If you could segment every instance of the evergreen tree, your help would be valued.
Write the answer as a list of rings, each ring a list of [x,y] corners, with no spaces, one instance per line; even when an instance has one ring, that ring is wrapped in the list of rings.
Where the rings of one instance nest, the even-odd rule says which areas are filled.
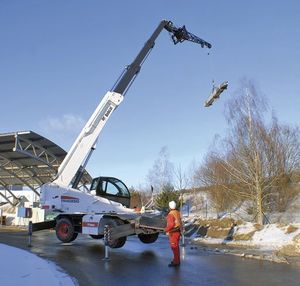
[[[158,194],[155,200],[155,205],[157,209],[163,211],[167,211],[169,207],[168,205],[170,201],[175,201],[176,203],[177,208],[179,208],[180,204],[180,193],[176,191],[175,191],[173,186],[169,184],[162,186],[162,191]]]

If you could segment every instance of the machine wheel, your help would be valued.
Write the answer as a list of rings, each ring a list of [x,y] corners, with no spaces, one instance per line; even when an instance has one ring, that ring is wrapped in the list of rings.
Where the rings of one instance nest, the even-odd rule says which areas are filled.
[[[111,248],[119,248],[123,247],[126,242],[127,238],[126,235],[125,237],[121,237],[114,240],[109,241],[108,246]],[[113,227],[116,226],[124,224],[125,223],[121,220],[117,219],[110,219],[106,224]]]
[[[76,239],[78,234],[78,233],[75,232],[74,227],[71,221],[67,218],[62,218],[58,220],[56,224],[56,235],[58,239],[64,243],[67,243],[72,241]]]
[[[153,243],[158,239],[159,233],[157,232],[158,233],[146,234],[142,234],[144,233],[138,234],[138,236],[141,242],[146,243],[146,244]]]

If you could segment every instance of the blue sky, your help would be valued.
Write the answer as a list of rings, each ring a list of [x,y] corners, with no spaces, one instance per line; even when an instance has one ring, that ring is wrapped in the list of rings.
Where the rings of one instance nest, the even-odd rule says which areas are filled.
[[[299,68],[300,50],[300,1],[207,1],[193,0],[189,1],[165,0],[139,1],[135,0],[121,1],[38,0],[16,1],[0,0],[0,95],[1,101],[0,132],[32,130],[52,140],[67,150],[75,139],[81,128],[103,96],[112,86],[125,66],[130,64],[148,38],[162,19],[168,19],[178,26],[185,25],[189,31],[212,43],[213,47],[208,57],[207,50],[188,42],[174,46],[167,32],[161,33],[153,50],[123,102],[112,116],[101,135],[95,152],[88,166],[91,176],[106,175],[120,177],[128,186],[146,184],[146,176],[163,146],[167,146],[173,163],[187,168],[192,161],[199,161],[208,149],[215,134],[226,135],[226,125],[223,113],[225,103],[238,87],[241,78],[246,77],[255,81],[266,96],[270,105],[275,111],[280,121],[288,124],[299,125],[298,106],[300,106]],[[229,89],[211,108],[204,108],[203,104],[212,89],[212,78],[217,83],[229,80]]]

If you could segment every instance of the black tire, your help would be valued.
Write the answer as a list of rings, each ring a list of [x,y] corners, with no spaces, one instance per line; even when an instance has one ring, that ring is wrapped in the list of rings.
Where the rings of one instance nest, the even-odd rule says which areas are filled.
[[[91,238],[96,239],[102,239],[103,237],[103,235],[90,235]]]
[[[78,234],[78,233],[75,232],[73,224],[70,219],[66,218],[62,218],[57,221],[55,229],[57,238],[64,243],[68,243],[73,241],[77,238]]]
[[[158,231],[157,233],[147,234],[138,234],[138,236],[141,242],[145,243],[146,244],[154,243],[158,238],[159,234]]]
[[[109,243],[109,247],[112,248],[120,248],[124,246],[126,242],[127,238],[126,236],[124,237],[123,237],[116,239],[113,241]]]
[[[111,248],[119,248],[123,247],[126,242],[127,238],[126,236],[124,237],[118,238],[114,240],[109,241],[108,246]],[[112,227],[124,224],[125,223],[121,220],[117,219],[108,219],[110,220],[106,223],[108,226],[112,226]]]

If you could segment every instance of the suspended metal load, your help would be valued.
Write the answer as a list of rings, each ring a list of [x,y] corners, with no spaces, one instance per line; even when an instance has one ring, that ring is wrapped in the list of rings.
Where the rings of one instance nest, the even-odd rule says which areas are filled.
[[[219,98],[221,94],[222,93],[227,89],[228,85],[228,81],[225,81],[217,87],[214,87],[212,92],[210,96],[205,102],[204,106],[207,107],[211,106],[215,100]]]

